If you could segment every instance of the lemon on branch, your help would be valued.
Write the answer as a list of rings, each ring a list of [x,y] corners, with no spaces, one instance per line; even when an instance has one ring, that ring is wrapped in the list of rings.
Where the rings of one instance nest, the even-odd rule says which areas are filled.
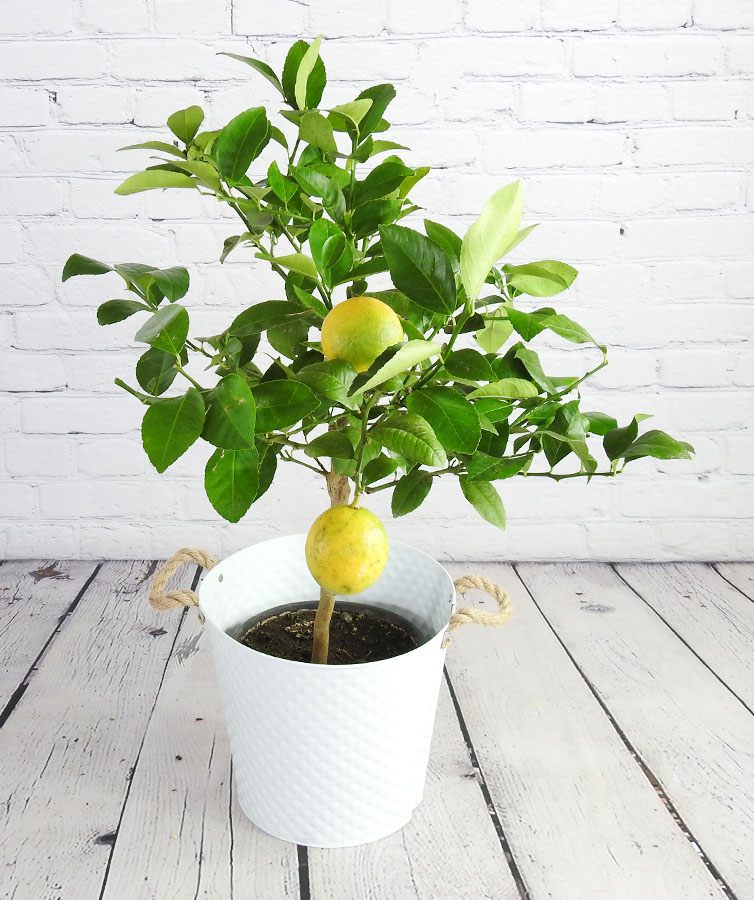
[[[388,558],[388,538],[384,527],[378,518],[367,509],[350,505],[339,505],[326,510],[313,523],[307,536],[305,551],[307,564],[312,575],[322,588],[335,595],[347,595],[361,592],[374,583],[382,573]]]
[[[385,349],[403,340],[403,329],[399,318],[391,307],[374,297],[362,296],[350,298],[337,304],[327,315],[322,324],[321,335],[322,350],[327,360],[339,359],[350,363],[357,372],[364,372]]]

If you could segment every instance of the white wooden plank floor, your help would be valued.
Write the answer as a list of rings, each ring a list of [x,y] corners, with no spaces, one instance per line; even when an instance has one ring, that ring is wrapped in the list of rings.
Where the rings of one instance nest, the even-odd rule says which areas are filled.
[[[194,612],[156,613],[145,602],[154,561],[92,563],[37,560],[0,563],[0,880],[0,900],[413,900],[753,900],[754,884],[754,565],[467,564],[450,566],[453,576],[477,570],[503,584],[515,600],[515,618],[501,631],[465,628],[453,634],[424,802],[404,831],[374,844],[343,850],[306,850],[269,837],[247,822],[235,800],[230,756],[206,639]],[[194,583],[200,573],[184,570],[183,585]],[[489,599],[474,594],[468,599],[485,607]]]

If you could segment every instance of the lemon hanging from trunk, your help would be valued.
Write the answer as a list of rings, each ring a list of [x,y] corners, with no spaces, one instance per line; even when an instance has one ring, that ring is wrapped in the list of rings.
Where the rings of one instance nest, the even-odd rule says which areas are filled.
[[[350,363],[357,372],[365,371],[384,350],[402,340],[404,334],[401,322],[394,310],[379,299],[367,296],[350,298],[337,304],[327,315],[322,324],[321,333],[322,350],[327,360],[339,359]]]
[[[339,505],[326,510],[315,520],[308,532],[305,549],[307,565],[313,577],[324,590],[336,595],[347,595],[361,592],[374,583],[382,573],[388,558],[388,540],[386,531],[380,520],[369,510],[351,505]]]

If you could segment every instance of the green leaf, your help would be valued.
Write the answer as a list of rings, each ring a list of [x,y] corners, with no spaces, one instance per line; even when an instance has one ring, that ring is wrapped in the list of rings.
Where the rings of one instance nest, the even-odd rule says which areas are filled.
[[[364,180],[357,186],[353,205],[357,206],[372,200],[382,199],[398,189],[406,177],[413,174],[414,170],[407,168],[403,163],[396,159],[390,159],[383,162],[369,173]]]
[[[354,212],[351,221],[351,230],[355,237],[370,236],[378,228],[383,225],[388,225],[395,221],[401,212],[402,200],[381,199],[367,202],[357,207]]]
[[[265,63],[256,59],[228,52],[221,52],[217,55],[223,55],[240,61],[250,66],[265,77],[281,94],[285,94],[281,83],[273,69]]]
[[[143,420],[141,429],[144,448],[150,460],[158,472],[163,472],[174,462],[195,442],[202,432],[205,411],[203,398],[199,391],[192,387],[182,397],[159,399],[148,407]]]
[[[326,152],[331,153],[337,153],[337,145],[334,137],[332,124],[320,113],[316,111],[308,111],[301,119],[299,125],[299,132],[301,140]]]
[[[174,146],[168,143],[160,141],[148,141],[146,142],[130,145],[118,148],[118,152],[128,150],[143,149],[166,153],[178,157],[185,161],[185,152]]]
[[[589,421],[588,431],[591,433],[604,436],[610,431],[617,428],[617,420],[613,417],[607,414],[600,412],[584,412],[583,414]]]
[[[431,490],[433,478],[430,474],[417,468],[408,473],[399,479],[393,491],[391,502],[391,511],[394,518],[410,513],[421,505]]]
[[[370,291],[370,296],[380,299],[393,309],[401,318],[414,325],[419,332],[424,332],[430,329],[439,328],[445,321],[444,315],[423,308],[397,290],[387,290],[385,291]]]
[[[238,338],[242,338],[257,334],[282,324],[298,321],[306,321],[311,314],[308,310],[302,308],[295,303],[287,300],[283,301],[266,301],[255,304],[239,314],[229,327],[228,334]]]
[[[282,74],[282,85],[286,101],[294,108],[298,107],[295,94],[298,70],[302,61],[310,46],[308,42],[301,39],[292,45],[286,57]],[[326,82],[326,74],[324,64],[321,57],[317,57],[306,84],[306,95],[304,107],[315,108],[319,105]]]
[[[235,117],[222,129],[213,146],[212,153],[222,175],[231,182],[238,182],[245,176],[252,161],[258,157],[270,139],[270,125],[264,107],[255,107],[247,110]]]
[[[442,386],[432,386],[413,392],[406,397],[406,406],[410,412],[420,415],[429,423],[438,439],[445,449],[452,452],[470,454],[477,448],[481,435],[481,428],[478,414],[471,403],[457,391],[451,388]]]
[[[248,510],[258,495],[259,489],[259,457],[256,448],[232,450],[219,449],[214,452],[208,461],[205,471],[205,490],[212,506],[222,517],[231,522],[238,522]]]
[[[309,232],[309,242],[312,255],[316,267],[323,276],[328,286],[335,284],[348,274],[353,263],[353,251],[343,232],[334,222],[322,218],[315,221]]]
[[[407,371],[419,363],[439,353],[441,346],[425,340],[411,340],[401,345],[395,354],[360,388],[361,392],[371,390],[393,377]]]
[[[427,237],[406,227],[394,225],[380,226],[381,244],[390,269],[391,278],[396,288],[423,308],[450,315],[457,306],[455,279],[448,258],[440,248]]]
[[[328,313],[328,309],[323,302],[309,293],[303,290],[294,284],[292,286],[294,294],[300,303],[315,314],[319,319],[324,320]]]
[[[525,341],[530,341],[547,327],[547,319],[554,314],[554,310],[547,308],[528,313],[515,309],[512,305],[508,304],[505,309],[507,315],[513,328],[522,336]]]
[[[291,200],[298,190],[298,186],[295,181],[281,174],[277,162],[273,160],[268,169],[268,181],[272,190],[279,199],[286,205]]]
[[[104,325],[113,324],[124,320],[139,311],[144,310],[151,312],[151,308],[137,301],[125,299],[113,299],[100,305],[97,311],[97,320],[100,325]]]
[[[450,261],[453,269],[456,274],[460,274],[460,260],[462,245],[462,240],[452,230],[441,224],[425,219],[424,222],[425,230],[429,238],[443,250]]]
[[[177,356],[183,348],[188,335],[189,325],[189,317],[185,307],[174,304],[162,308],[143,324],[135,336],[135,340],[149,344],[154,347]]]
[[[240,235],[230,236],[224,240],[223,247],[219,260],[222,264],[226,260],[230,253],[238,247],[249,243],[252,236],[248,231]]]
[[[397,461],[391,457],[381,454],[366,464],[363,469],[362,474],[362,480],[364,485],[368,485],[380,481],[393,473],[397,469],[398,465]]]
[[[196,177],[197,181],[214,192],[218,191],[220,187],[220,179],[214,166],[210,163],[198,160],[175,160],[171,164]]]
[[[392,141],[382,140],[376,140],[371,143],[368,155],[364,158],[370,158],[381,153],[396,150],[408,150],[411,148]],[[368,147],[370,139],[368,139],[361,147]]]
[[[256,430],[258,434],[265,434],[295,424],[320,406],[320,402],[308,387],[299,381],[283,380],[274,380],[260,383],[251,389],[256,405]]]
[[[594,339],[583,327],[564,315],[557,314],[551,315],[544,320],[547,328],[569,341],[576,343],[595,343]]]
[[[477,482],[469,480],[467,476],[460,475],[459,481],[463,494],[468,501],[476,510],[482,518],[504,531],[506,523],[505,510],[501,499],[495,488],[490,482],[482,481]]]
[[[177,138],[186,144],[190,144],[197,133],[204,119],[204,113],[199,106],[194,105],[174,113],[167,118],[167,124],[170,129]]]
[[[279,266],[301,274],[315,281],[317,278],[317,268],[312,258],[300,253],[296,253],[277,257],[264,253],[256,253],[256,258],[262,259],[273,263]]]
[[[306,349],[305,344],[307,340],[310,326],[309,322],[305,320],[298,320],[293,322],[278,325],[267,330],[267,338],[272,347],[284,356],[292,360]]]
[[[532,382],[517,378],[505,378],[480,387],[469,394],[467,399],[482,398],[511,399],[518,399],[529,398],[538,396],[539,390]]]
[[[349,398],[348,393],[356,374],[351,364],[342,360],[332,360],[307,366],[299,371],[296,377],[316,393],[349,409],[356,404],[354,398]]]
[[[551,380],[546,376],[542,368],[541,362],[537,353],[529,348],[521,347],[515,352],[515,358],[521,361],[529,374],[535,383],[546,392],[550,394],[555,394],[558,390]]]
[[[183,267],[175,266],[165,269],[151,269],[148,274],[154,281],[168,300],[172,303],[186,295],[189,289],[190,281],[188,271]]]
[[[136,365],[136,377],[139,384],[147,393],[156,396],[163,394],[172,384],[177,374],[176,357],[172,354],[153,347],[145,352],[139,359]]]
[[[603,441],[604,450],[607,456],[611,461],[620,458],[628,448],[638,437],[638,422],[636,416],[627,426],[609,430],[604,436]]]
[[[305,450],[305,454],[313,458],[324,457],[344,459],[354,459],[354,448],[348,437],[341,431],[329,431],[311,440]]]
[[[476,299],[494,263],[505,253],[508,246],[517,234],[521,219],[523,207],[523,199],[520,181],[516,181],[498,190],[487,202],[480,216],[470,227],[462,241],[461,258],[460,263],[462,280],[468,296],[472,301]]]
[[[277,452],[276,445],[272,444],[267,444],[262,441],[257,441],[257,449],[261,456],[258,469],[259,473],[259,485],[254,500],[259,499],[269,488],[272,484],[277,467]]]
[[[636,439],[622,454],[626,461],[646,457],[652,457],[660,459],[690,459],[694,449],[692,445],[686,442],[682,442],[659,430],[650,430]]]
[[[362,100],[366,99],[371,101],[371,105],[359,124],[359,133],[362,139],[379,129],[383,114],[390,103],[396,95],[395,87],[390,84],[380,84],[366,89],[358,95],[357,100]]]
[[[148,190],[174,188],[196,188],[196,182],[185,173],[160,169],[149,169],[143,172],[132,175],[116,188],[115,193],[119,195],[128,195]]]
[[[310,77],[319,58],[319,51],[322,38],[320,34],[309,46],[303,56],[297,68],[294,89],[294,95],[297,107],[304,110],[307,106],[308,82]]]
[[[496,310],[484,316],[485,327],[475,334],[475,339],[479,346],[487,352],[496,353],[508,339],[513,331],[513,327],[506,312],[502,310]]]
[[[112,267],[97,260],[78,254],[74,254],[69,257],[64,266],[62,277],[63,282],[67,281],[69,278],[80,275],[95,275],[104,274],[113,271]]]
[[[564,263],[551,260],[545,260],[518,266],[506,266],[506,270],[508,285],[531,296],[542,297],[552,296],[566,290],[572,283],[578,273],[576,269]]]
[[[492,382],[497,378],[488,360],[476,350],[468,348],[450,352],[446,358],[444,365],[446,372],[452,377],[475,383],[481,381]]]
[[[368,99],[361,99],[338,105],[331,108],[330,112],[348,118],[357,127],[372,105],[372,101]]]
[[[242,377],[236,374],[230,374],[222,378],[209,394],[204,427],[202,434],[203,439],[217,447],[224,449],[242,449],[254,446],[255,430],[255,408],[254,399],[247,383]]]
[[[381,445],[407,458],[430,466],[443,467],[448,464],[445,452],[428,422],[422,417],[413,413],[396,412],[390,415],[387,419],[376,426],[369,432],[370,436]]]
[[[520,472],[532,457],[528,455],[509,459],[501,459],[482,453],[475,453],[467,465],[468,481],[484,481],[501,480],[514,476]]]
[[[486,417],[492,424],[507,420],[513,409],[512,404],[501,399],[491,398],[479,398],[475,400],[474,405],[478,412]]]

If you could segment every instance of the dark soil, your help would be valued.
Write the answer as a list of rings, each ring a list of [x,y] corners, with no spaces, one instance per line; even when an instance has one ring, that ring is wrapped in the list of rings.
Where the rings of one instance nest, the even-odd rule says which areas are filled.
[[[338,665],[371,662],[395,657],[416,648],[421,643],[412,626],[396,614],[359,605],[338,603],[331,620],[328,663]],[[311,662],[315,608],[287,608],[271,610],[264,614],[264,618],[256,617],[238,629],[237,639],[246,646],[265,654],[294,661]]]

